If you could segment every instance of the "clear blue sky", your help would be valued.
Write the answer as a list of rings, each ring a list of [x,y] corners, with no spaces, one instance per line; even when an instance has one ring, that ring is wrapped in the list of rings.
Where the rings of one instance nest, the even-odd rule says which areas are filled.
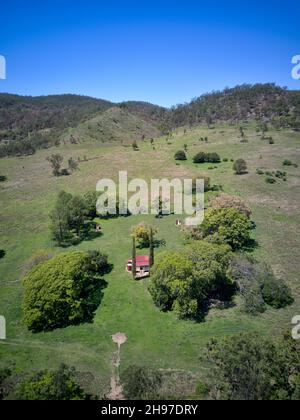
[[[300,82],[291,78],[291,57],[300,53],[300,32],[299,28],[300,2],[291,0],[241,1],[194,1],[190,0],[114,1],[25,0],[19,1],[2,1],[0,12],[0,55],[5,55],[7,62],[7,81],[0,80],[0,91],[20,94],[37,95],[60,93],[77,93],[117,101],[136,99],[168,106],[186,101],[205,92],[234,86],[242,83],[273,82],[296,89],[300,89]]]

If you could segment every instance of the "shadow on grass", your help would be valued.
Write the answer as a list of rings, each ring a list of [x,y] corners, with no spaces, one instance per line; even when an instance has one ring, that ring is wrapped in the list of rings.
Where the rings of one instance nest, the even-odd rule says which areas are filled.
[[[0,259],[4,258],[6,254],[6,252],[5,251],[1,249],[0,252]]]

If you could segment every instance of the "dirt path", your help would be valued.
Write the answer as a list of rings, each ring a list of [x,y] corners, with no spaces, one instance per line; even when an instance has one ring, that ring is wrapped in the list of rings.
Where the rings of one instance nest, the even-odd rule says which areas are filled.
[[[112,338],[113,342],[117,344],[118,348],[114,355],[112,367],[113,369],[111,380],[111,388],[110,392],[107,397],[110,400],[122,400],[124,399],[122,386],[120,382],[120,376],[119,369],[121,361],[121,345],[123,345],[127,340],[127,336],[123,333],[118,333],[112,336]]]

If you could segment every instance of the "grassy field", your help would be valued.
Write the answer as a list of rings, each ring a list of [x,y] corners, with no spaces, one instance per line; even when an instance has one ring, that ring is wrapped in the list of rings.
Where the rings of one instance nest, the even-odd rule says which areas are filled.
[[[120,331],[127,334],[128,340],[122,349],[122,368],[134,363],[189,372],[199,375],[203,374],[199,361],[201,350],[206,342],[212,337],[248,331],[259,331],[265,334],[277,334],[282,330],[290,329],[291,317],[299,313],[300,299],[299,275],[300,269],[299,251],[300,247],[299,225],[300,180],[299,169],[294,167],[282,168],[283,159],[289,159],[300,166],[300,134],[287,131],[270,132],[275,141],[274,145],[262,140],[251,124],[247,126],[246,135],[249,143],[241,144],[237,127],[219,126],[211,130],[204,127],[193,128],[184,135],[183,129],[178,130],[168,145],[165,138],[155,139],[155,151],[148,141],[139,141],[140,151],[136,152],[119,144],[85,144],[59,146],[55,149],[40,151],[33,157],[0,159],[0,175],[7,175],[7,181],[0,184],[1,213],[0,218],[0,248],[6,251],[5,257],[0,260],[0,314],[5,316],[7,321],[7,340],[0,343],[0,366],[14,366],[19,372],[57,367],[60,362],[68,363],[87,375],[87,383],[90,391],[98,395],[109,390],[113,354],[116,349],[110,335]],[[22,298],[22,265],[37,249],[46,249],[61,253],[51,242],[49,236],[49,212],[53,206],[57,192],[63,189],[73,193],[81,193],[95,188],[97,181],[103,177],[117,179],[119,170],[128,170],[129,177],[141,178],[209,176],[212,184],[221,184],[225,192],[241,195],[249,202],[257,228],[253,235],[259,245],[254,252],[256,256],[270,263],[278,275],[285,279],[292,288],[295,302],[292,306],[282,310],[268,309],[264,314],[254,317],[243,315],[238,306],[225,310],[211,310],[205,322],[199,324],[189,321],[179,321],[170,313],[161,313],[153,304],[147,289],[147,280],[135,283],[125,271],[125,264],[131,253],[130,231],[132,226],[143,220],[156,224],[159,232],[158,237],[166,240],[166,249],[181,249],[184,245],[184,236],[175,225],[175,215],[158,220],[150,216],[137,216],[112,220],[103,222],[103,236],[92,241],[83,242],[76,249],[98,249],[108,254],[114,269],[106,278],[108,285],[104,292],[104,298],[97,312],[93,323],[40,334],[30,334],[22,324],[21,302]],[[68,177],[53,178],[46,157],[55,151],[61,153],[67,158],[87,157],[88,161],[80,163],[80,171]],[[192,156],[199,151],[213,151],[228,159],[212,170],[211,164],[193,165]],[[269,170],[286,170],[288,174],[286,183],[279,179],[275,185],[266,184],[265,177],[256,174],[257,167]],[[231,159],[246,158],[250,174],[239,176],[233,175]],[[184,144],[188,145],[188,161],[176,164],[173,153],[182,148]],[[200,137],[209,137],[208,145],[199,141]]]

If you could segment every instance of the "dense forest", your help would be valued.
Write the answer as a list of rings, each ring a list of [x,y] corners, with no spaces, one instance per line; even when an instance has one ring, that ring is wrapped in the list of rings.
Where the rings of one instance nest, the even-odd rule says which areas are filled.
[[[238,124],[246,120],[256,120],[260,123],[270,123],[276,128],[291,128],[300,131],[300,91],[290,91],[272,84],[246,85],[202,95],[189,103],[178,105],[168,109],[145,102],[132,101],[115,104],[104,100],[75,95],[61,95],[33,97],[4,94],[0,94],[0,157],[15,155],[24,155],[34,153],[36,149],[59,144],[61,140],[61,133],[71,127],[76,127],[98,115],[103,113],[116,106],[140,119],[142,124],[146,122],[154,124],[162,134],[167,134],[174,129],[181,126],[191,126],[204,123],[210,127],[217,122],[223,121]]]

